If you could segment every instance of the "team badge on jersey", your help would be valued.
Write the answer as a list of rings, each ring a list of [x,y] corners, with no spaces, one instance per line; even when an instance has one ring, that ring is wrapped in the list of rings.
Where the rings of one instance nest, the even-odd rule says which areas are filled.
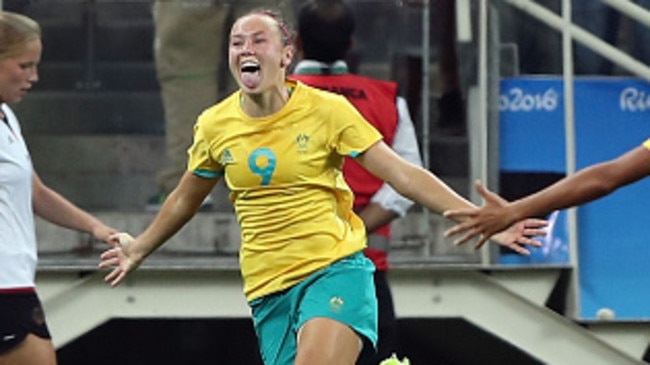
[[[299,153],[306,153],[308,150],[308,146],[310,137],[308,135],[304,134],[300,134],[296,137],[297,149]]]

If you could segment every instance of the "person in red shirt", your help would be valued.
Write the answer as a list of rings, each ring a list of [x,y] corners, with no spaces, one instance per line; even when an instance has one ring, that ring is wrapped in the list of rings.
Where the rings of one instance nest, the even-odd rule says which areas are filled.
[[[336,0],[327,2],[308,1],[300,9],[297,16],[297,51],[301,58],[290,78],[345,96],[383,136],[386,143],[403,158],[418,166],[422,165],[414,127],[405,100],[397,95],[398,88],[396,83],[356,75],[351,73],[344,59],[351,48],[355,22],[353,11],[345,2]],[[375,263],[374,279],[379,308],[379,338],[377,356],[366,364],[377,364],[383,359],[390,357],[395,350],[396,322],[392,296],[387,277],[390,236],[390,223],[395,219],[405,215],[413,203],[395,192],[390,186],[367,171],[351,158],[347,158],[343,167],[343,173],[346,181],[355,194],[354,209],[364,222],[368,236],[368,247],[363,253]]]

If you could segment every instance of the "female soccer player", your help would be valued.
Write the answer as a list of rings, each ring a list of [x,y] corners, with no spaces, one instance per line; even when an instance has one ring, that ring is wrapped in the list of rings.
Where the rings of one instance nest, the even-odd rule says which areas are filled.
[[[57,225],[90,233],[97,239],[107,241],[110,235],[116,232],[45,185],[34,171],[18,120],[7,104],[19,102],[38,80],[37,67],[40,61],[42,49],[40,26],[32,19],[15,13],[0,11],[0,364],[13,365],[56,365],[56,357],[41,304],[35,289],[35,277],[37,262],[37,251],[34,222],[34,214]]]
[[[452,208],[469,208],[473,205],[454,192],[431,173],[400,158],[382,140],[381,136],[344,97],[286,80],[287,69],[294,54],[291,32],[278,16],[266,11],[255,11],[237,19],[230,32],[229,57],[230,69],[240,88],[228,98],[203,112],[197,121],[187,171],[150,226],[135,239],[125,234],[115,235],[116,246],[102,254],[100,268],[114,267],[105,280],[116,286],[151,253],[182,227],[197,211],[203,199],[222,177],[227,183],[241,228],[240,262],[245,294],[251,309],[264,363],[285,365],[354,364],[359,356],[373,351],[377,338],[377,304],[373,282],[373,264],[362,253],[366,243],[366,232],[360,219],[352,210],[353,197],[341,174],[344,156],[353,156],[370,172],[391,184],[397,191],[439,213]],[[527,253],[525,245],[539,245],[528,237],[538,233],[536,221],[519,224],[497,236],[498,242],[522,253]]]

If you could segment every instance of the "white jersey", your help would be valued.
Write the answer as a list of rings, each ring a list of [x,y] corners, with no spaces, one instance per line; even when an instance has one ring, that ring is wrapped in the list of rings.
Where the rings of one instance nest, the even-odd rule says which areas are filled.
[[[37,261],[37,251],[32,200],[33,167],[26,144],[22,136],[19,124],[15,115],[5,103],[0,106],[5,115],[7,122],[0,120],[0,290],[25,287],[34,287]]]

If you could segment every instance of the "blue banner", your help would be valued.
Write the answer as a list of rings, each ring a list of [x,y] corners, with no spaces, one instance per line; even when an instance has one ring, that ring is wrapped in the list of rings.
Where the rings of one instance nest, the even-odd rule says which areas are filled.
[[[650,226],[647,222],[647,204],[650,200],[650,178],[620,189],[606,197],[578,208],[578,255],[580,287],[580,317],[587,319],[596,319],[598,310],[604,308],[612,309],[617,319],[650,319],[650,264]],[[501,85],[500,106],[500,169],[506,172],[565,172],[565,135],[562,79],[557,77],[524,77],[503,80]],[[575,81],[575,103],[576,165],[578,169],[614,158],[650,139],[650,84],[646,81],[630,78],[580,78]],[[538,262],[559,262],[568,248],[557,243],[566,238],[554,234],[555,248],[563,251],[555,255],[539,256]]]

